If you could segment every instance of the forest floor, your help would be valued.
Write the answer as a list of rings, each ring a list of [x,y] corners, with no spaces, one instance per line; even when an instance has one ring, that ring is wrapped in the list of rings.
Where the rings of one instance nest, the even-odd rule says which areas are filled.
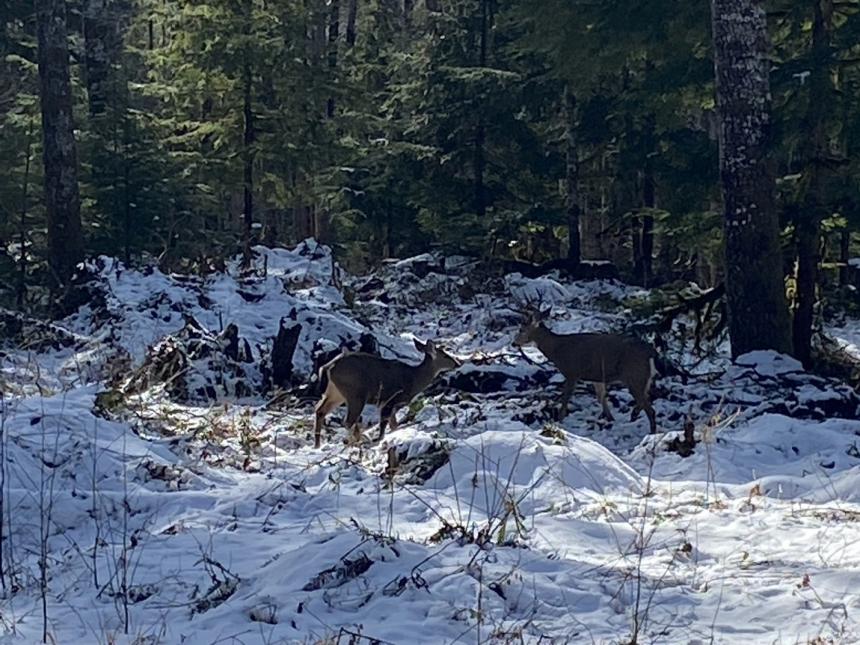
[[[291,251],[257,248],[256,275],[239,278],[238,266],[206,278],[127,269],[105,257],[95,263],[97,301],[56,325],[23,324],[17,348],[3,352],[0,429],[0,594],[0,642],[40,642],[73,643],[847,643],[860,641],[860,402],[850,386],[804,372],[791,358],[761,351],[729,362],[723,343],[704,357],[691,351],[690,322],[678,319],[665,354],[697,376],[657,380],[655,405],[660,433],[649,436],[646,418],[628,421],[631,399],[624,389],[611,390],[615,424],[598,421],[599,403],[589,387],[578,388],[566,419],[553,421],[559,379],[533,348],[524,356],[509,346],[527,299],[553,304],[552,328],[562,331],[624,329],[648,293],[610,281],[572,282],[557,278],[493,277],[465,258],[425,256],[388,264],[372,276],[333,278],[330,251],[308,241]],[[332,416],[322,448],[312,447],[312,395],[262,396],[267,351],[283,317],[302,326],[294,359],[295,381],[307,380],[320,353],[369,332],[383,354],[418,362],[411,338],[433,338],[466,363],[420,396],[381,443],[345,446],[340,410]],[[857,351],[860,322],[848,320],[831,330],[850,351]],[[685,423],[694,428],[695,447],[680,441]],[[375,409],[367,408],[368,437],[375,438]],[[220,332],[236,324],[239,341]]]

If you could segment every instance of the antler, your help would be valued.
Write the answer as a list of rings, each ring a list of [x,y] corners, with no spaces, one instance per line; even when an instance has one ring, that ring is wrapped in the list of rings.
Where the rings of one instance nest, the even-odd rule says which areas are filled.
[[[539,319],[545,318],[549,313],[551,309],[551,304],[544,306],[544,296],[542,292],[534,290],[535,297],[526,296],[522,298],[520,307],[510,306],[511,310],[522,315]],[[516,297],[513,299],[516,301]]]

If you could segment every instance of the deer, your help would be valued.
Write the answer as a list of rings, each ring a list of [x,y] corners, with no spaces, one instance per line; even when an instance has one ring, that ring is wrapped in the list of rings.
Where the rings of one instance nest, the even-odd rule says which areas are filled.
[[[560,399],[559,419],[564,418],[568,412],[569,400],[577,383],[581,380],[592,384],[602,408],[602,416],[611,422],[614,418],[607,401],[607,385],[621,382],[628,388],[636,403],[630,416],[633,422],[644,409],[649,421],[650,433],[656,433],[656,415],[651,403],[650,393],[652,380],[657,373],[655,365],[656,351],[650,344],[631,336],[611,333],[589,333],[557,334],[548,329],[544,322],[550,313],[550,308],[530,314],[513,341],[513,346],[521,348],[532,343],[558,369],[565,378]]]
[[[315,407],[314,441],[315,449],[321,446],[321,436],[326,416],[343,403],[347,403],[347,413],[344,425],[356,439],[361,434],[358,425],[364,406],[369,403],[380,406],[379,441],[383,440],[388,425],[394,430],[397,426],[396,411],[406,405],[441,373],[461,366],[463,362],[440,349],[431,339],[425,343],[414,338],[414,346],[424,355],[421,364],[415,365],[362,352],[345,352],[321,367],[319,371],[319,378],[327,377],[327,385],[322,397]]]

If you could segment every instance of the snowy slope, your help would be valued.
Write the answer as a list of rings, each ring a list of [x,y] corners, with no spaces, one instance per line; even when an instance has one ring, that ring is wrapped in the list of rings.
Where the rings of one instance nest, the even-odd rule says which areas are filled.
[[[104,304],[80,312],[63,324],[81,340],[69,348],[7,351],[3,366],[2,452],[2,604],[0,642],[38,642],[43,635],[42,576],[49,637],[59,643],[280,643],[629,642],[686,643],[859,642],[860,626],[860,422],[849,388],[805,373],[793,360],[768,353],[747,355],[733,365],[722,355],[703,364],[708,373],[687,383],[663,378],[655,406],[664,436],[648,437],[646,420],[627,421],[631,397],[618,388],[610,396],[620,419],[611,427],[598,420],[599,405],[588,387],[577,389],[571,414],[559,424],[552,420],[556,378],[509,348],[524,302],[538,299],[553,306],[553,328],[564,331],[619,329],[631,318],[621,300],[642,292],[619,284],[485,275],[466,259],[425,256],[389,265],[372,277],[341,276],[348,298],[333,284],[330,252],[310,241],[291,251],[258,249],[257,276],[241,278],[235,263],[226,273],[203,279],[122,268],[112,260],[99,259]],[[469,364],[447,379],[503,373],[510,379],[483,395],[437,386],[421,397],[383,443],[346,447],[335,414],[322,449],[312,449],[310,400],[223,397],[208,403],[178,403],[157,386],[119,400],[100,395],[113,371],[140,366],[152,344],[181,329],[188,314],[215,333],[234,322],[260,361],[284,316],[294,309],[303,326],[295,361],[297,374],[310,375],[314,344],[335,345],[370,330],[383,352],[418,362],[409,337],[435,338]],[[690,419],[701,442],[686,459],[666,447]]]

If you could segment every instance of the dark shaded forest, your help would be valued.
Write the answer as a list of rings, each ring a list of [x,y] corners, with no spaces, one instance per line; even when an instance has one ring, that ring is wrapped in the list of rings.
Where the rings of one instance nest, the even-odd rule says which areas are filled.
[[[704,288],[726,285],[735,353],[760,345],[793,352],[809,365],[816,321],[828,303],[855,299],[860,198],[860,3],[819,1],[762,3],[723,0],[707,3],[546,0],[78,0],[7,1],[0,4],[0,205],[3,299],[25,309],[43,310],[68,283],[82,258],[105,254],[133,263],[156,261],[162,269],[209,272],[239,252],[250,266],[255,244],[282,245],[313,237],[334,247],[342,265],[361,272],[384,260],[434,249],[496,261],[554,265],[587,276],[595,261],[610,261],[623,279],[649,287],[693,280]],[[747,11],[758,33],[737,34],[730,16]],[[750,213],[754,229],[744,229],[744,212]]]

